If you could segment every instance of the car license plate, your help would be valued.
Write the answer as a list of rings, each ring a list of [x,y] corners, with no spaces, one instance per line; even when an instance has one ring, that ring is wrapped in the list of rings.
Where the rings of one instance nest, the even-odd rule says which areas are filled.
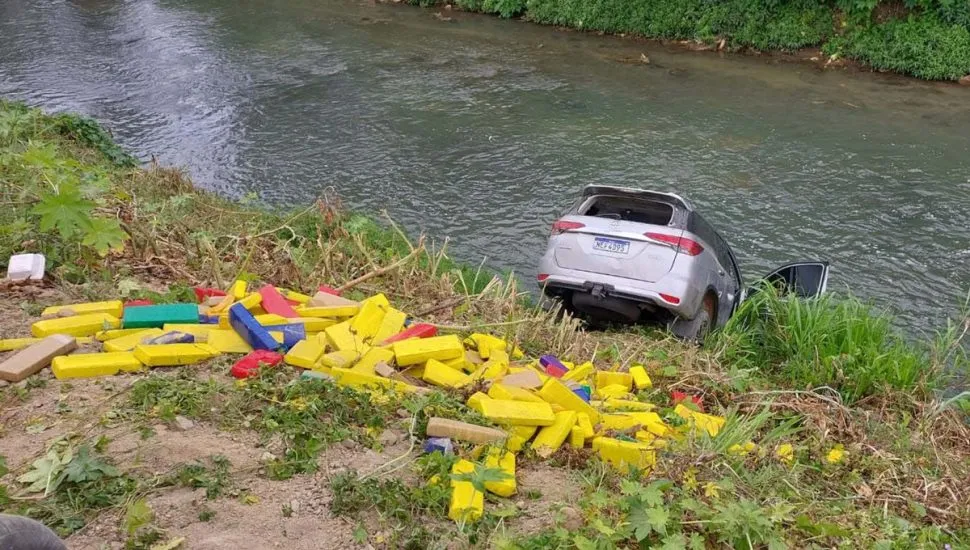
[[[594,239],[593,249],[597,250],[620,254],[627,254],[629,251],[630,243],[629,241],[598,237]]]

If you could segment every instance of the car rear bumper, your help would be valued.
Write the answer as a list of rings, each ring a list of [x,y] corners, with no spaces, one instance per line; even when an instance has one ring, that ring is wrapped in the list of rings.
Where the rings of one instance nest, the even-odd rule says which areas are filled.
[[[699,308],[700,294],[685,280],[680,279],[669,273],[659,281],[650,283],[626,278],[577,270],[566,269],[559,267],[548,253],[540,263],[539,273],[547,277],[537,283],[546,295],[562,294],[562,291],[600,292],[604,295],[640,303],[651,304],[684,318],[693,318]],[[671,303],[670,297],[679,298],[679,303]]]

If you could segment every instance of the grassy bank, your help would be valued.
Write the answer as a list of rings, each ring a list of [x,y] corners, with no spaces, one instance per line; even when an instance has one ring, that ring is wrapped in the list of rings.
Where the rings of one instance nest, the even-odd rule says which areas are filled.
[[[967,367],[960,337],[967,328],[963,319],[937,342],[903,340],[889,328],[888,321],[860,303],[831,300],[808,304],[761,296],[700,350],[644,328],[595,333],[529,305],[511,279],[497,279],[451,263],[439,248],[384,221],[347,213],[333,196],[296,212],[269,212],[196,190],[179,171],[158,167],[137,168],[95,123],[72,116],[54,117],[13,104],[0,105],[0,254],[42,250],[52,263],[48,285],[2,287],[0,338],[21,336],[44,305],[91,299],[151,297],[161,301],[186,300],[192,283],[226,287],[238,276],[304,290],[323,283],[341,287],[354,299],[382,291],[402,310],[447,332],[487,331],[517,343],[530,357],[548,353],[605,368],[646,364],[654,385],[636,396],[674,426],[681,422],[673,412],[672,391],[700,396],[706,410],[728,420],[716,438],[700,433],[669,441],[651,472],[616,471],[585,450],[564,448],[546,460],[526,450],[518,458],[519,493],[510,500],[489,495],[482,521],[456,524],[446,520],[452,457],[418,454],[427,417],[440,416],[486,425],[488,421],[463,405],[468,392],[371,398],[325,380],[294,384],[295,368],[275,369],[244,385],[226,376],[231,359],[217,359],[201,366],[65,383],[40,376],[0,390],[0,508],[40,518],[80,548],[110,540],[134,549],[185,536],[189,545],[226,548],[282,542],[308,548],[325,539],[342,548],[363,543],[378,547],[626,548],[936,547],[970,545],[970,432],[964,398],[942,398],[949,374]]]
[[[895,72],[932,80],[956,80],[970,74],[970,7],[967,3],[944,0],[800,0],[785,2],[774,0],[685,0],[673,2],[665,0],[607,0],[591,2],[570,0],[408,0],[423,6],[451,3],[464,10],[495,14],[504,17],[522,17],[532,22],[616,34],[629,34],[664,40],[689,40],[733,50],[792,51],[808,47],[820,47],[831,59],[850,58],[878,70]]]

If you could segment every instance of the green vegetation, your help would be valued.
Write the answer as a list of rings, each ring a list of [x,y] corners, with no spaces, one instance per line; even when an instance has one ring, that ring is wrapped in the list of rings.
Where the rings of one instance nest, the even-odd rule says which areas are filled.
[[[0,200],[7,204],[32,204],[30,209],[7,209],[0,232],[0,248],[5,250],[33,237],[43,252],[54,257],[91,251],[103,257],[110,251],[123,249],[125,237],[118,220],[102,209],[108,204],[102,197],[110,192],[111,184],[108,173],[113,167],[133,167],[134,159],[113,143],[105,131],[93,121],[69,115],[49,117],[21,105],[4,103],[0,112],[0,150],[4,151],[0,161],[0,178],[7,183],[0,190]],[[38,132],[40,125],[43,132],[77,144],[79,148],[89,150],[105,166],[99,166],[59,154],[53,141],[34,141],[28,137]]]
[[[859,61],[875,69],[896,72],[932,80],[955,80],[970,74],[970,4],[961,0],[796,0],[790,1],[768,0],[606,0],[595,2],[571,0],[453,0],[463,10],[495,14],[507,18],[520,16],[537,23],[619,34],[632,34],[664,40],[695,40],[706,44],[735,50],[746,49],[792,51],[800,48],[817,46],[834,59],[845,57]],[[415,4],[427,6],[451,1],[411,0]]]
[[[129,393],[128,403],[118,414],[149,424],[157,419],[173,421],[178,414],[197,420],[210,421],[230,430],[244,426],[261,434],[265,440],[276,438],[281,441],[282,456],[271,460],[266,465],[268,475],[275,479],[287,479],[297,474],[316,472],[318,455],[332,444],[350,439],[371,447],[375,442],[373,435],[385,428],[388,418],[396,416],[399,407],[414,417],[415,429],[423,432],[431,415],[486,425],[490,424],[477,413],[469,410],[454,398],[437,392],[424,396],[402,396],[392,402],[376,403],[369,395],[338,386],[327,380],[292,380],[300,374],[294,369],[285,367],[266,372],[242,386],[220,382],[211,376],[197,377],[187,371],[149,376],[134,383]],[[188,485],[180,472],[180,484]],[[219,371],[225,370],[225,365],[216,365]],[[190,473],[201,466],[190,466]]]
[[[314,280],[351,280],[370,271],[379,263],[412,253],[411,272],[446,276],[451,288],[478,294],[492,279],[491,272],[457,265],[440,250],[409,242],[403,231],[382,226],[367,217],[343,211],[337,198],[328,196],[298,213],[259,210],[242,206],[212,194],[196,191],[180,171],[156,167],[146,170],[132,168],[132,158],[115,145],[95,121],[73,115],[48,116],[37,110],[0,99],[0,181],[0,204],[28,205],[28,208],[0,208],[0,253],[5,258],[15,252],[42,252],[48,257],[48,269],[65,282],[86,282],[90,291],[112,286],[124,298],[150,297],[170,301],[191,297],[190,284],[207,277],[219,286],[235,277],[271,280],[298,288],[309,287]],[[165,272],[176,282],[165,296],[137,284],[135,269]],[[116,268],[121,275],[118,281],[111,281],[106,267]]]
[[[231,462],[225,457],[220,455],[210,456],[211,468],[200,462],[185,465],[175,472],[170,483],[193,488],[204,488],[206,492],[206,498],[212,500],[227,493],[232,484],[231,475]]]
[[[924,397],[941,387],[947,373],[966,372],[968,368],[967,358],[957,340],[961,334],[952,330],[931,346],[907,341],[891,326],[891,318],[852,298],[838,298],[830,295],[811,301],[785,299],[768,290],[756,294],[744,303],[724,328],[714,336],[725,362],[739,368],[757,369],[779,379],[780,383],[806,389],[828,386],[837,390],[846,401],[851,402],[863,397],[892,390],[909,392]]]
[[[27,486],[25,492],[42,495],[45,499],[38,501],[31,499],[11,499],[3,508],[9,512],[30,516],[43,522],[60,534],[65,535],[77,530],[104,508],[121,506],[142,486],[139,481],[119,471],[86,443],[76,445],[67,440],[59,440],[49,447],[45,455],[33,461],[29,470],[17,477],[17,481]]]
[[[336,476],[331,480],[330,487],[333,493],[332,512],[362,522],[390,525],[394,528],[394,534],[389,542],[395,547],[414,548],[427,548],[436,538],[429,526],[424,525],[427,519],[446,516],[450,494],[450,490],[446,484],[410,485],[398,479],[381,480],[373,478],[361,479],[357,471],[351,470]],[[376,513],[376,521],[369,516]],[[361,522],[361,528],[366,530]]]
[[[328,487],[330,512],[353,520],[359,542],[396,547],[609,548],[789,547],[912,548],[970,544],[970,394],[940,397],[951,376],[967,370],[966,348],[961,344],[970,320],[951,325],[932,344],[898,337],[888,318],[860,303],[829,298],[809,303],[781,299],[766,291],[751,301],[704,349],[685,345],[652,328],[586,333],[575,320],[538,309],[524,301],[514,282],[452,264],[441,251],[409,237],[393,225],[346,213],[332,196],[298,212],[269,212],[198,191],[179,172],[156,167],[140,170],[121,162],[111,142],[63,131],[58,119],[102,137],[94,122],[54,116],[0,102],[0,119],[17,130],[1,132],[0,175],[12,184],[0,188],[0,201],[26,200],[32,208],[60,190],[38,184],[50,178],[85,182],[91,173],[101,179],[86,216],[120,219],[120,248],[109,247],[104,256],[78,232],[42,229],[43,214],[24,209],[0,209],[0,257],[27,250],[49,253],[56,288],[78,298],[149,297],[165,301],[186,299],[193,283],[225,287],[236,277],[268,281],[299,290],[321,284],[346,285],[349,297],[384,292],[398,307],[451,331],[486,330],[518,343],[530,354],[551,353],[604,368],[643,363],[654,384],[637,395],[672,426],[689,427],[674,412],[673,391],[698,395],[706,411],[727,418],[717,438],[692,430],[669,439],[649,472],[618,472],[597,460],[590,450],[563,449],[546,461],[526,450],[518,456],[518,470],[555,476],[521,488],[514,500],[488,496],[485,515],[477,524],[446,521],[452,456],[415,457],[431,415],[488,425],[487,420],[464,406],[467,394],[369,395],[319,380],[298,380],[294,369],[279,366],[241,384],[227,377],[228,361],[94,381],[34,383],[0,389],[0,404],[16,412],[0,433],[31,434],[34,426],[54,421],[35,405],[60,391],[55,419],[67,432],[71,415],[88,415],[73,434],[50,441],[37,431],[38,455],[0,462],[0,507],[37,518],[67,535],[96,519],[114,523],[129,548],[145,547],[170,536],[151,511],[151,498],[177,487],[203,488],[210,500],[237,498],[250,481],[293,483],[309,478]],[[233,469],[216,437],[206,460],[157,467],[150,478],[130,454],[113,454],[104,430],[162,438],[158,424],[175,423],[177,415],[193,419],[207,429],[232,432],[260,443],[259,464]],[[383,430],[406,434],[402,447],[409,452],[366,467],[350,463],[327,479],[320,462],[381,450]],[[190,515],[218,530],[225,515],[203,507]],[[115,387],[107,400],[74,398],[96,384]],[[475,486],[494,478],[494,470],[479,468],[464,477]],[[273,513],[299,516],[287,497]],[[22,310],[35,316],[45,304],[27,299]],[[45,167],[32,165],[32,150],[47,154]],[[548,502],[559,487],[569,488],[569,498]],[[355,442],[327,456],[324,451],[347,439]],[[459,444],[457,451],[467,459],[473,449]],[[244,495],[243,504],[252,504],[260,495]],[[536,526],[535,518],[553,518]]]

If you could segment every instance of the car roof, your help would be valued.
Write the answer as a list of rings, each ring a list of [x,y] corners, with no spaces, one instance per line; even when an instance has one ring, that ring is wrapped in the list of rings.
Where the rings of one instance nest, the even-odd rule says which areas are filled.
[[[592,184],[584,187],[582,196],[585,198],[598,195],[614,195],[635,197],[637,198],[658,199],[670,201],[674,202],[688,211],[693,212],[694,208],[688,200],[674,193],[664,192],[624,187]]]

